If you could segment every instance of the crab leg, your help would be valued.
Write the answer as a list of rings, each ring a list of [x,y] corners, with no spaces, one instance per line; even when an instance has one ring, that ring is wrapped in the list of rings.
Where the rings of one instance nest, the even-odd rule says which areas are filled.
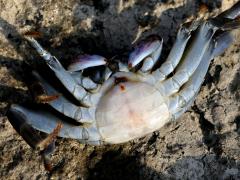
[[[212,59],[217,56],[224,52],[225,49],[229,47],[233,40],[232,36],[227,32],[222,34],[215,39],[212,40],[207,50],[204,55],[200,64],[188,82],[184,85],[182,90],[174,96],[170,97],[169,102],[169,108],[172,114],[179,116],[182,109],[186,109],[192,101],[196,96],[200,88],[206,74],[209,66]]]
[[[186,105],[186,106],[180,109],[176,112],[174,113],[172,119],[173,121],[176,120],[184,113],[191,107],[195,99],[195,97],[191,99]]]
[[[159,88],[161,92],[164,96],[168,96],[174,93],[176,93],[183,84],[188,81],[188,80],[198,66],[205,52],[208,47],[213,35],[216,30],[217,29],[213,27],[211,23],[207,22],[204,22],[199,28],[196,37],[193,41],[189,50],[182,61],[182,63],[176,70],[176,74],[172,77],[160,84],[158,88]]]
[[[30,146],[34,149],[36,149],[40,150],[40,152],[43,158],[46,170],[51,171],[52,169],[52,164],[49,156],[54,152],[55,146],[55,136],[59,131],[61,127],[60,123],[54,130],[47,138],[43,138],[36,130],[29,125],[25,123],[25,119],[17,114],[10,110],[9,110],[7,114],[10,122],[15,129],[22,137],[27,143]]]
[[[219,17],[223,17],[231,19],[234,19],[240,15],[240,2],[238,2],[229,9],[225,11],[221,14],[220,13]]]
[[[179,62],[181,58],[187,44],[187,43],[191,36],[191,32],[196,29],[199,25],[199,21],[196,21],[192,23],[192,25],[188,28],[186,28],[184,24],[181,28],[178,33],[176,42],[175,43],[169,55],[167,60],[157,71],[153,72],[154,77],[159,81],[163,80],[164,79],[172,72]],[[161,39],[159,40],[155,38],[150,38],[140,43],[130,55],[129,60],[129,65],[130,67],[134,67],[142,61],[143,61],[143,65],[140,70],[140,71],[145,72],[147,72],[151,70],[158,60],[162,50],[163,40]]]
[[[91,117],[90,113],[88,110],[89,108],[80,107],[73,104],[62,95],[61,94],[58,98],[52,101],[49,101],[48,104],[56,110],[65,115],[80,123],[89,123],[93,122],[93,117]],[[47,83],[38,73],[34,72],[33,71],[33,75],[40,81],[43,88],[49,96],[53,95],[60,94],[57,90]]]
[[[26,38],[32,45],[43,58],[46,62],[49,67],[53,70],[55,74],[62,83],[73,95],[77,100],[81,101],[87,94],[87,92],[83,87],[76,83],[76,82],[73,78],[63,67],[57,59],[41,47],[41,46],[34,38],[27,36],[26,37]]]
[[[169,103],[169,108],[173,115],[173,120],[177,119],[191,106],[195,99],[203,81],[204,73],[206,74],[207,70],[207,68],[201,72],[200,69],[205,68],[203,67],[199,69],[198,69],[190,80],[178,94],[170,98]],[[223,34],[216,38],[216,42],[212,42],[210,48],[213,48],[213,46],[216,46],[214,50],[213,49],[211,58],[207,59],[208,54],[211,50],[209,50],[205,53],[204,57],[205,63],[208,59],[209,63],[210,63],[210,60],[219,55],[227,48],[228,48],[231,43],[233,40],[232,36],[231,36],[228,32]],[[187,94],[185,93],[189,93],[188,96],[182,97],[181,93],[182,94]],[[204,66],[204,62],[201,62],[201,65]],[[206,62],[205,66],[210,64]],[[184,102],[185,106],[183,108],[182,106]],[[195,95],[190,96],[189,95],[189,94],[193,94]],[[186,92],[190,90],[193,92]],[[200,83],[195,83],[198,82]]]
[[[176,67],[180,61],[181,59],[187,44],[187,43],[191,36],[191,32],[197,28],[199,24],[197,22],[193,22],[193,23],[190,28],[185,28],[187,27],[183,26],[179,29],[176,40],[170,52],[166,61],[162,64],[160,68],[153,72],[153,76],[159,81],[161,81],[165,79],[169,74],[173,72],[173,71]]]
[[[14,128],[22,137],[32,148],[36,148],[37,144],[38,144],[44,139],[36,132],[37,131],[30,126],[31,125],[25,124],[25,120],[20,116],[19,116],[15,113],[14,113],[10,110],[8,110],[7,114],[8,118],[11,123],[11,124]]]
[[[164,80],[169,74],[173,72],[173,71],[176,67],[180,61],[182,57],[184,51],[188,41],[191,35],[190,32],[196,29],[199,25],[200,21],[195,21],[188,29],[185,27],[184,26],[179,30],[175,44],[173,46],[167,59],[161,66],[161,67],[154,72],[153,71],[153,76],[159,81]],[[230,9],[221,15],[217,17],[218,19],[223,17],[233,19],[240,15],[240,3],[237,3]],[[230,29],[232,29],[232,27],[235,24],[230,22],[229,26],[230,26]],[[227,29],[228,27],[223,27],[225,26],[221,27],[224,29],[225,28]],[[212,21],[216,21],[216,18],[215,19]],[[236,25],[237,28],[238,24],[238,22]]]
[[[211,40],[216,31],[220,29],[221,30],[226,31],[234,29],[239,27],[240,26],[240,22],[238,19],[234,20],[230,19],[225,19],[225,22],[224,20],[222,25],[218,23],[221,22],[221,18],[210,19],[209,21],[208,21],[202,24],[198,30],[196,37],[193,41],[185,55],[181,61],[181,64],[177,67],[175,75],[164,82],[157,85],[156,85],[159,89],[163,95],[168,96],[177,92],[184,83],[186,83],[191,76],[197,68],[200,63],[205,52],[206,51]]]
[[[9,111],[12,115],[10,121],[18,124],[20,128],[26,124],[29,126],[29,125],[35,129],[44,132],[48,134],[51,134],[58,125],[61,124],[62,126],[58,134],[59,137],[63,137],[68,138],[77,139],[84,143],[86,143],[94,145],[98,145],[100,142],[101,138],[98,131],[94,125],[88,127],[76,125],[71,124],[66,121],[61,120],[56,116],[46,111],[42,110],[36,110],[32,108],[29,108],[17,105],[12,105]]]

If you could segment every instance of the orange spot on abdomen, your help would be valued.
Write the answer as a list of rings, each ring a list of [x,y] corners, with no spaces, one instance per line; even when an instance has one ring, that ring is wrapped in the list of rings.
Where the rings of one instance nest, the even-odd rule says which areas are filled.
[[[120,84],[120,87],[121,91],[125,91],[126,89],[126,87],[122,84]]]

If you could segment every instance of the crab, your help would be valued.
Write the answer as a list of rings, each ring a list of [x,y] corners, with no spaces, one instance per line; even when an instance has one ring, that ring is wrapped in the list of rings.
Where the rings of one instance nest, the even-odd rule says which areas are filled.
[[[186,23],[181,26],[177,34],[175,42],[165,62],[158,68],[154,68],[158,63],[161,53],[163,45],[163,41],[160,37],[152,36],[136,45],[130,55],[127,63],[118,62],[118,71],[113,71],[108,67],[109,61],[102,56],[94,55],[84,55],[80,56],[71,63],[67,70],[62,66],[59,60],[48,52],[35,40],[33,36],[25,36],[28,42],[32,45],[52,71],[54,72],[55,76],[64,87],[64,91],[50,83],[48,78],[44,78],[37,72],[33,70],[33,76],[40,82],[41,86],[44,90],[44,94],[37,96],[39,104],[44,104],[41,106],[32,106],[12,104],[7,115],[12,125],[32,147],[39,146],[43,149],[47,149],[56,136],[67,138],[77,139],[82,143],[93,145],[124,143],[134,139],[139,138],[158,130],[170,121],[174,121],[180,117],[192,104],[198,93],[212,59],[225,51],[233,41],[230,30],[238,28],[240,24],[238,17],[240,13],[240,1],[236,5],[216,17],[205,20],[201,19],[196,20],[191,23]],[[82,75],[82,71],[93,66],[105,66],[106,68],[103,75],[104,83],[98,83],[92,79]],[[45,139],[40,139],[35,130],[49,134]],[[77,104],[68,96],[63,93],[67,90],[78,104]]]

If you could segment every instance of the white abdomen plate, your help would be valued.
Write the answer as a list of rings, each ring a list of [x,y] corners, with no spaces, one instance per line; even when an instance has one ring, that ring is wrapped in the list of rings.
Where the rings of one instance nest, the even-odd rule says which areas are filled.
[[[158,91],[153,87],[149,85],[144,83],[130,82],[125,82],[119,84],[115,86],[110,90],[101,99],[96,112],[96,120],[100,133],[102,137],[105,142],[114,144],[126,142],[135,138],[141,137],[158,129],[162,127],[165,123],[169,121],[171,117],[167,106],[164,99]]]

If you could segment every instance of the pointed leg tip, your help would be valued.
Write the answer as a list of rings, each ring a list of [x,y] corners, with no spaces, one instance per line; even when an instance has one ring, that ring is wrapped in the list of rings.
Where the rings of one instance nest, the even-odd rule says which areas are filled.
[[[25,112],[22,111],[20,105],[12,104],[7,113],[7,116],[9,121],[14,128],[18,133],[24,139],[28,145],[35,149],[37,144],[42,141],[42,138],[35,129],[28,124],[26,119]]]
[[[43,103],[44,104],[49,103],[58,99],[61,95],[62,94],[57,94],[53,95],[40,95],[35,98],[37,103]]]
[[[17,130],[20,126],[20,125],[24,123],[24,117],[23,113],[22,113],[18,110],[19,106],[20,105],[12,104],[9,108],[6,114],[10,122],[14,127],[16,129],[17,127]]]
[[[42,36],[42,33],[41,33],[37,31],[28,31],[23,34],[25,37],[38,38]]]
[[[37,149],[40,149],[38,150],[43,151],[47,149],[56,139],[59,133],[63,126],[61,123],[58,123],[54,130],[44,139],[39,143],[37,145]]]

